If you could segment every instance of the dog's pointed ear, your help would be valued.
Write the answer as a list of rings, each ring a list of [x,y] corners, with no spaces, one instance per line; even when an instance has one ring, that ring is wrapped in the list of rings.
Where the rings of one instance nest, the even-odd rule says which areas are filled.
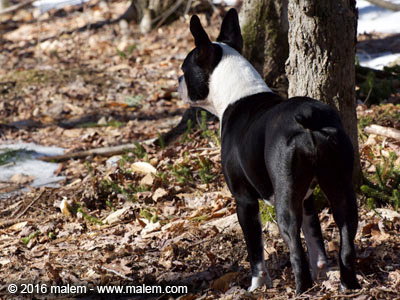
[[[241,54],[243,47],[243,38],[242,38],[238,15],[236,9],[232,8],[228,12],[224,18],[221,26],[221,30],[219,35],[216,41],[225,43],[235,49]]]
[[[196,56],[197,58],[197,62],[204,67],[205,67],[211,63],[214,53],[212,44],[207,34],[203,28],[201,24],[200,20],[197,15],[193,15],[190,22],[190,30],[195,40],[195,44],[197,48]]]
[[[201,24],[200,20],[197,15],[193,15],[190,21],[190,30],[195,40],[195,43],[196,47],[210,46],[211,42],[207,34],[203,28]]]

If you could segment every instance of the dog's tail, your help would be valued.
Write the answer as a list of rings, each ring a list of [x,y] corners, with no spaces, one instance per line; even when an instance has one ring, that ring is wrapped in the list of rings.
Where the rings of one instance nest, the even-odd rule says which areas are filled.
[[[303,107],[302,112],[295,116],[295,120],[309,133],[313,146],[313,153],[317,156],[316,158],[322,159],[322,155],[326,160],[327,154],[335,156],[339,155],[339,156],[343,155],[349,157],[353,150],[352,144],[345,131],[339,116],[333,109],[327,109],[324,107],[319,108],[315,106]]]

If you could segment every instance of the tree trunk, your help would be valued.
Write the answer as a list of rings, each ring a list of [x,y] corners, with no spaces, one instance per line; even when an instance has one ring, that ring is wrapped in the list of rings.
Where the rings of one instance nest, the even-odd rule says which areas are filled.
[[[355,7],[355,0],[339,0],[335,1],[325,0],[289,0],[288,12],[289,22],[289,58],[286,65],[286,71],[289,82],[289,96],[308,96],[322,101],[336,108],[340,113],[344,126],[353,143],[355,155],[355,161],[353,181],[356,186],[360,183],[360,162],[359,158],[355,94],[355,52],[357,17],[357,11]]]
[[[1,11],[9,7],[10,5],[10,4],[9,0],[0,0],[0,11]]]
[[[119,17],[129,22],[132,21],[137,24],[140,24],[141,33],[147,33],[153,28],[157,28],[164,24],[168,24],[177,19],[181,16],[189,12],[194,13],[205,13],[208,20],[213,13],[213,7],[209,0],[202,0],[198,1],[188,0],[131,0],[131,3],[127,10]]]
[[[244,44],[243,54],[255,67],[262,75],[268,85],[284,96],[287,96],[287,81],[285,75],[285,62],[288,56],[288,29],[287,8],[288,0],[245,0],[240,11],[240,20]]]

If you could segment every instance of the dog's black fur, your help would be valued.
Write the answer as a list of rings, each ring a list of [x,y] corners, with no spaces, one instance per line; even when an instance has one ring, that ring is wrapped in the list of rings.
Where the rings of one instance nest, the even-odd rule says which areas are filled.
[[[195,39],[196,48],[190,52],[183,64],[184,77],[180,79],[180,93],[191,105],[204,107],[219,115],[221,122],[221,149],[223,172],[228,186],[236,200],[238,218],[245,237],[253,277],[251,291],[270,280],[264,265],[262,230],[260,221],[258,198],[268,199],[274,193],[277,219],[280,231],[290,250],[290,258],[296,281],[296,292],[300,294],[312,286],[312,280],[305,252],[301,244],[300,233],[301,227],[306,238],[313,273],[325,267],[326,259],[320,225],[310,189],[315,181],[319,184],[329,200],[334,218],[339,227],[341,240],[339,261],[342,287],[352,289],[359,288],[354,267],[355,255],[354,242],[358,221],[357,205],[352,185],[353,155],[353,148],[336,111],[327,105],[306,97],[296,97],[285,101],[266,87],[260,93],[255,84],[255,92],[234,101],[214,97],[215,91],[215,83],[235,85],[222,78],[212,78],[222,60],[228,61],[228,54],[243,62],[244,58],[239,55],[243,44],[236,10],[230,10],[225,18],[217,41],[224,43],[211,43],[196,15],[192,17],[190,29]],[[250,66],[245,65],[249,74],[255,78],[248,82],[260,83]],[[248,88],[248,84],[243,84],[243,88]],[[236,50],[229,50],[226,45]]]

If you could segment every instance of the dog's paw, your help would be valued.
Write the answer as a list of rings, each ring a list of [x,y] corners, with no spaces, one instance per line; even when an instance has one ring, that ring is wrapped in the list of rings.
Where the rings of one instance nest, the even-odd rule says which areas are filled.
[[[268,273],[267,272],[264,276],[260,276],[260,277],[253,276],[251,281],[251,285],[248,289],[248,292],[252,292],[261,287],[265,285],[268,287],[266,288],[271,288],[272,286],[272,281]]]
[[[361,288],[360,284],[356,281],[346,284],[343,283],[343,282],[340,284],[339,291],[344,293],[349,292],[356,290],[361,289]]]
[[[314,265],[313,264],[311,269],[312,279],[315,281],[319,279],[326,279],[327,277],[327,261],[326,257],[319,257],[316,263]]]

